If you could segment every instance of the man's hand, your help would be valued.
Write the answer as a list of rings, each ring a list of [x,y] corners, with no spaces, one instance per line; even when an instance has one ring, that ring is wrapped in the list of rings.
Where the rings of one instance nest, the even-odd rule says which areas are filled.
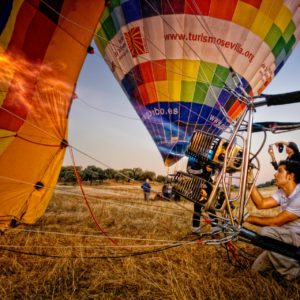
[[[268,152],[271,157],[272,161],[273,161],[277,160],[275,158],[273,147],[270,145],[268,149]]]

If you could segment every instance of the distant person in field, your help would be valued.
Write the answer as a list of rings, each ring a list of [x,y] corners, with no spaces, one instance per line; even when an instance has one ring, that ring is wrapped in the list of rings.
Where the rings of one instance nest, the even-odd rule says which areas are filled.
[[[251,193],[251,198],[257,209],[270,209],[280,206],[280,211],[277,215],[264,217],[251,215],[247,217],[244,221],[262,227],[260,231],[261,235],[267,236],[298,247],[300,246],[300,166],[299,162],[288,160],[280,161],[277,172],[275,174],[275,183],[278,188],[272,196],[263,197],[255,186]],[[257,258],[252,266],[252,270],[260,272],[275,270],[288,280],[294,279],[300,276],[300,263],[296,260],[271,251],[263,251]],[[252,181],[253,176],[251,171],[248,180]]]
[[[299,149],[296,143],[292,142],[288,142],[282,141],[275,143],[276,147],[277,147],[279,152],[281,153],[283,150],[284,145],[286,148],[286,152],[287,156],[286,160],[291,160],[300,162],[300,154]],[[272,146],[269,146],[268,152],[271,158],[271,163],[273,166],[276,171],[278,168],[278,164],[275,157],[274,151]]]
[[[144,200],[146,201],[150,200],[150,198],[151,186],[148,177],[144,183],[143,183],[141,187],[144,193]]]

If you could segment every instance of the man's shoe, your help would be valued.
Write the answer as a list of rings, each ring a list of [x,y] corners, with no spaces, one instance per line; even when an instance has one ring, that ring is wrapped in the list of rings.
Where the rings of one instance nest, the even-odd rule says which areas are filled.
[[[195,233],[200,234],[201,232],[201,228],[199,227],[192,227],[192,233]]]

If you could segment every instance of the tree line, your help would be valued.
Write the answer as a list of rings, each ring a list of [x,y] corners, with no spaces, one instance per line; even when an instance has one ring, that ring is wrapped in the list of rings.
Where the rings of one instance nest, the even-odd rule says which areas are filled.
[[[115,170],[110,168],[105,169],[92,165],[85,168],[80,166],[76,166],[77,173],[79,174],[81,180],[87,182],[91,185],[97,183],[101,183],[107,180],[124,181],[143,181],[148,178],[152,181],[162,182],[167,182],[167,177],[162,175],[156,175],[156,173],[152,171],[145,170],[145,171],[140,168],[135,168],[131,169],[127,168],[119,170]],[[65,184],[75,184],[77,181],[76,175],[73,166],[62,166],[59,177],[59,182]]]
[[[105,169],[92,165],[85,168],[77,165],[76,169],[82,181],[89,182],[90,185],[98,183],[102,183],[107,180],[112,180],[125,182],[134,181],[144,181],[148,178],[153,181],[164,183],[168,182],[167,176],[159,175],[152,171],[145,170],[145,171],[140,168],[132,168],[134,169],[127,168],[119,170],[115,170],[110,168]],[[73,166],[62,166],[59,177],[59,182],[63,184],[75,184],[77,181],[76,175]],[[259,183],[258,187],[269,187],[274,185],[274,179],[271,180],[260,184]]]

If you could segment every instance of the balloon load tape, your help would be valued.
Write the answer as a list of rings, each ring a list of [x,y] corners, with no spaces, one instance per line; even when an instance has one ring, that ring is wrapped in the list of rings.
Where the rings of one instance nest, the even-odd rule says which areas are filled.
[[[207,163],[214,166],[218,168],[222,168],[224,164],[225,156],[227,151],[227,158],[226,172],[233,172],[240,171],[242,165],[243,151],[241,147],[235,144],[228,148],[230,142],[226,139],[201,131],[195,131],[192,136],[190,143],[187,150],[186,155],[195,158],[200,162],[204,164]]]

